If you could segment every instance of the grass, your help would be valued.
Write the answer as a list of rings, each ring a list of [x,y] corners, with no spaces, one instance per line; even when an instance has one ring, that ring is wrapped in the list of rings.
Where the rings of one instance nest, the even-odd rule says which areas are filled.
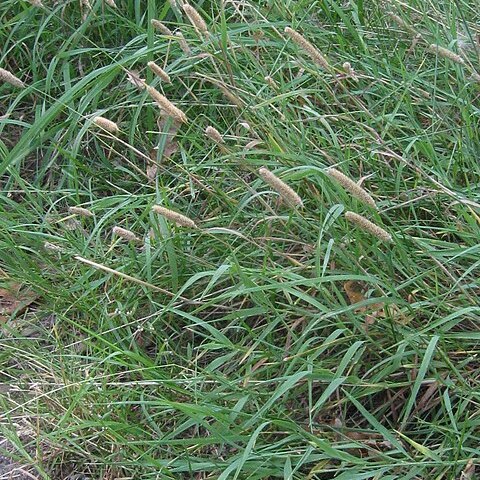
[[[29,308],[14,312],[0,328],[0,455],[11,458],[11,468],[45,479],[97,478],[166,479],[445,479],[474,478],[468,460],[480,457],[479,335],[480,169],[479,85],[472,77],[479,68],[478,11],[468,0],[445,1],[373,2],[304,1],[192,2],[207,22],[210,36],[199,36],[180,9],[154,0],[116,0],[117,8],[91,0],[92,11],[82,10],[78,1],[45,1],[42,9],[22,0],[2,0],[0,8],[1,65],[27,83],[24,90],[0,83],[0,170],[2,185],[0,224],[1,284],[19,283],[39,296]],[[178,128],[167,117],[158,122],[159,110],[147,93],[126,80],[132,69],[187,114],[188,122]],[[264,165],[300,194],[304,208],[291,208],[257,172]],[[332,166],[361,184],[375,199],[378,211],[356,199],[325,173]],[[288,26],[300,32],[326,56],[331,69],[320,69],[283,31]],[[360,213],[393,236],[389,244],[345,221],[344,211]],[[199,228],[180,227],[151,211],[156,203],[193,219]],[[184,54],[177,39],[154,32],[149,20],[156,18],[184,35],[192,54]],[[96,114],[119,124],[118,137],[91,125]],[[464,66],[427,49],[432,42],[463,56]],[[146,66],[152,60],[168,72],[173,84],[163,84]],[[143,242],[127,242],[110,232],[115,225],[133,231]],[[217,128],[226,142],[219,146],[203,133],[208,125]],[[89,209],[92,218],[69,214],[71,205]],[[359,79],[344,76],[342,63],[349,61]],[[407,26],[398,25],[387,12],[399,14]],[[45,241],[58,247],[56,252],[45,248]]]

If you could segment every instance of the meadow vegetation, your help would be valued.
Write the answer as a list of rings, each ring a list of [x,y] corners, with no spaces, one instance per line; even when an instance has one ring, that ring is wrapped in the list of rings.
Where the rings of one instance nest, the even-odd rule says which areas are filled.
[[[175,0],[1,0],[0,15],[0,478],[83,479],[403,479],[472,480],[480,448],[479,382],[480,150],[480,35],[478,2],[466,0],[323,0]]]

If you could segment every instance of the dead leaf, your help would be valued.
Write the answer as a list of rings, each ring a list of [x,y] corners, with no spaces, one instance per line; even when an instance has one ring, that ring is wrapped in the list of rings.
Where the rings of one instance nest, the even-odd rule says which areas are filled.
[[[385,318],[384,303],[377,303],[372,305],[359,307],[354,310],[358,313],[363,313],[369,310],[373,310],[371,312],[365,315],[364,327],[367,332],[370,325],[374,325],[376,318]],[[344,283],[344,288],[351,305],[363,302],[367,299],[364,295],[364,287],[362,283],[357,281],[348,281]]]
[[[473,459],[469,459],[466,465],[464,470],[462,472],[460,478],[460,480],[469,480],[474,478],[475,470],[475,465]]]
[[[263,141],[259,139],[255,139],[251,141],[246,145],[244,146],[245,150],[249,150],[263,143]]]
[[[360,282],[351,280],[344,283],[344,288],[351,305],[364,301],[365,299],[363,292],[363,286]],[[364,305],[355,311],[363,311],[367,308]]]
[[[7,288],[0,288],[0,323],[5,323],[8,321],[12,314],[23,312],[29,305],[35,301],[38,296],[31,290],[27,289],[23,289],[21,284],[13,282],[8,284]]]
[[[129,70],[128,72],[127,70],[127,81],[137,87],[138,89],[143,90],[145,87],[145,79],[142,79],[137,71],[133,70]]]
[[[167,129],[167,121],[170,121],[170,117],[164,117],[162,116],[158,118],[157,123],[159,130],[160,136],[166,136],[161,158],[160,161],[168,159],[176,153],[179,147],[178,143],[175,139],[177,133],[181,125],[179,122],[173,122]],[[156,147],[150,151],[150,157],[151,161],[148,163],[146,171],[148,179],[152,181],[156,178],[158,171],[158,147]]]

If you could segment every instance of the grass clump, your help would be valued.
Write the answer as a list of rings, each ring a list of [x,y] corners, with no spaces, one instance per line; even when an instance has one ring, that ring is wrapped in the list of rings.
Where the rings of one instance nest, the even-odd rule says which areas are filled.
[[[477,58],[478,12],[465,0],[432,2],[416,0],[385,10],[380,2],[278,2],[157,2],[85,0],[68,2],[1,1],[0,170],[2,189],[0,228],[0,469],[21,469],[36,478],[57,479],[76,478],[361,479],[456,479],[473,473],[479,455],[478,364],[480,189]],[[11,295],[35,292],[28,304]]]

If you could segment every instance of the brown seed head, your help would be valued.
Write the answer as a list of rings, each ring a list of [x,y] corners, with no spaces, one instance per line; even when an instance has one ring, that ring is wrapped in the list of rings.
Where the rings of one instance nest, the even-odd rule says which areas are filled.
[[[118,226],[114,226],[112,230],[112,234],[128,241],[134,241],[136,242],[140,241],[139,237],[138,237],[131,231]]]
[[[152,18],[151,23],[151,24],[155,29],[161,33],[166,36],[173,36],[173,32],[164,24],[158,20]]]
[[[25,88],[25,84],[19,79],[9,71],[2,68],[0,68],[0,81],[3,81],[12,85],[19,88]]]
[[[236,95],[228,89],[225,85],[219,83],[217,84],[216,82],[216,84],[222,92],[225,97],[236,106],[240,108],[244,107],[244,104],[242,100]]]
[[[326,173],[332,178],[336,180],[344,189],[351,193],[354,197],[358,199],[364,203],[374,208],[376,208],[375,202],[368,192],[361,187],[351,179],[338,170],[334,168],[329,168]]]
[[[198,32],[204,36],[208,36],[209,32],[208,31],[208,27],[206,23],[199,13],[195,8],[188,4],[184,4],[183,9],[190,21]]]
[[[181,214],[166,208],[159,205],[154,205],[152,208],[153,211],[158,214],[177,224],[177,225],[192,228],[197,228],[195,222],[191,219]]]
[[[390,234],[382,228],[360,215],[350,211],[346,211],[345,214],[345,218],[350,222],[354,224],[361,229],[375,236],[381,240],[387,242],[391,242],[392,238]]]
[[[69,213],[72,214],[81,216],[86,217],[92,217],[94,216],[92,212],[85,208],[76,206],[72,206],[68,208]]]
[[[94,118],[93,122],[99,127],[109,132],[114,134],[118,134],[120,130],[119,129],[118,125],[114,122],[106,118],[101,116],[98,116]]]
[[[441,57],[449,59],[456,63],[463,65],[465,64],[465,62],[462,57],[455,53],[450,50],[447,49],[436,44],[431,44],[429,47],[429,51],[436,54]]]
[[[159,77],[162,80],[167,83],[171,83],[171,80],[168,74],[159,66],[154,62],[150,61],[147,65],[155,75]]]
[[[302,200],[298,194],[289,186],[268,169],[264,167],[259,169],[259,173],[265,182],[269,184],[272,188],[276,190],[284,200],[292,206],[303,206]]]
[[[192,53],[190,47],[181,32],[177,32],[174,36],[178,39],[179,45],[182,50],[186,55],[190,55]]]
[[[219,131],[215,128],[211,126],[208,126],[205,131],[206,136],[208,137],[217,143],[220,144],[224,143],[224,140],[222,136]]]
[[[278,86],[274,79],[270,76],[266,76],[264,79],[267,84],[271,87],[275,89],[279,87]]]
[[[286,26],[285,32],[292,40],[296,44],[307,53],[314,62],[321,67],[329,71],[330,67],[328,62],[318,49],[300,34],[291,28]]]
[[[397,25],[406,30],[410,33],[414,35],[418,34],[414,27],[409,24],[403,20],[400,16],[397,15],[393,12],[387,12],[390,17]]]
[[[188,121],[185,113],[168,100],[168,99],[154,88],[150,86],[146,86],[147,91],[152,98],[166,114],[179,121],[185,123]]]

